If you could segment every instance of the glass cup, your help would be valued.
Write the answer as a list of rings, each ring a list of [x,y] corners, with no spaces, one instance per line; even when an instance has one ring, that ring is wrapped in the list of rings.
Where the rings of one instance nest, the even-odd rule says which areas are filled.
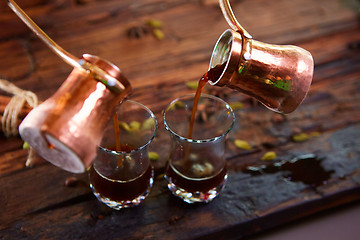
[[[193,127],[192,137],[189,139],[189,131],[190,119],[193,106],[194,94],[190,94],[173,100],[166,108],[163,114],[163,118],[164,124],[171,137],[171,144],[169,157],[165,169],[165,177],[168,182],[168,188],[175,196],[179,197],[188,203],[203,202],[209,202],[215,198],[224,187],[227,179],[226,161],[224,156],[225,150],[225,138],[233,126],[235,120],[235,116],[230,106],[224,101],[214,96],[203,94],[200,97],[197,111]]]
[[[108,124],[106,128],[100,145],[98,149],[97,156],[92,166],[89,170],[89,176],[90,186],[97,199],[113,209],[120,209],[135,206],[141,203],[149,193],[153,183],[153,169],[150,163],[148,152],[148,146],[154,138],[157,130],[157,122],[155,116],[148,108],[141,104],[128,99],[119,106],[112,120]]]

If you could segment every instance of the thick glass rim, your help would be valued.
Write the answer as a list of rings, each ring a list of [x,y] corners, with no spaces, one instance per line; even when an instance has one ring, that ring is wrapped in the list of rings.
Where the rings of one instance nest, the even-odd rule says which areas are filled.
[[[150,117],[154,119],[155,123],[155,127],[153,131],[151,136],[147,142],[141,146],[135,149],[128,151],[121,151],[111,150],[100,145],[99,144],[99,149],[100,149],[108,153],[114,154],[117,155],[124,155],[133,153],[141,150],[148,146],[153,140],[155,138],[158,128],[157,120],[154,113],[147,107],[143,104],[132,100],[126,100],[126,101],[122,103],[123,104],[126,102],[130,102],[130,103],[138,105],[148,112],[150,115]],[[120,106],[121,109],[121,104]]]
[[[214,100],[222,102],[225,106],[230,112],[232,117],[232,121],[229,127],[226,131],[220,135],[212,138],[202,139],[190,139],[186,137],[180,135],[171,129],[166,120],[166,115],[167,111],[170,107],[173,104],[181,99],[191,96],[195,96],[195,92],[191,94],[187,94],[180,97],[176,98],[169,103],[166,107],[163,112],[163,122],[166,130],[170,132],[174,136],[181,140],[191,143],[203,143],[216,141],[224,137],[230,132],[234,125],[235,121],[235,115],[233,110],[227,102],[220,98],[209,94],[201,94],[200,99],[203,98],[207,98],[214,99]]]

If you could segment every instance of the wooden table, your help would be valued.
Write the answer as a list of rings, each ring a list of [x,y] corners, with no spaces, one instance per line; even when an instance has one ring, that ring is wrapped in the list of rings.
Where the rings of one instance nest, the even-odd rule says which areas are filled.
[[[229,172],[228,182],[222,194],[209,204],[191,205],[183,203],[170,194],[162,175],[169,148],[169,139],[162,122],[161,111],[171,99],[194,91],[185,83],[198,80],[207,69],[213,46],[222,32],[228,27],[215,0],[174,0],[170,1],[154,0],[28,0],[19,3],[30,16],[60,45],[75,55],[89,53],[100,56],[119,66],[130,81],[135,91],[130,98],[146,105],[156,114],[159,124],[158,135],[150,148],[160,154],[160,159],[152,162],[155,169],[156,177],[153,188],[148,198],[139,207],[118,211],[112,210],[97,201],[90,191],[86,174],[71,174],[45,162],[30,168],[24,167],[28,151],[22,149],[22,140],[18,137],[6,138],[1,132],[0,140],[0,239],[237,239],[272,228],[281,228],[282,224],[328,209],[360,199],[360,42],[359,1],[322,0],[314,1],[309,0],[279,1],[255,0],[232,1],[233,8],[240,22],[257,40],[277,44],[294,44],[309,50],[313,55],[315,62],[315,74],[310,92],[301,106],[294,113],[284,116],[274,113],[242,94],[229,89],[208,86],[205,91],[220,96],[229,103],[242,102],[245,107],[236,110],[236,125],[228,137],[226,155]],[[22,88],[36,93],[42,101],[51,96],[70,73],[71,68],[48,49],[6,6],[5,1],[0,1],[0,75]],[[317,168],[307,166],[306,161],[290,170],[294,172],[302,171],[299,179],[288,180],[289,172],[281,170],[262,174],[249,170],[249,166],[271,165],[276,162],[310,155],[316,158]],[[165,37],[159,41],[150,30],[140,38],[129,37],[127,30],[135,26],[144,26],[149,18],[163,21],[162,31]],[[234,139],[244,139],[252,145],[252,150],[243,150],[235,147]],[[325,183],[312,184],[312,180],[306,181],[305,176],[315,179],[322,173],[328,173]],[[275,151],[278,157],[272,161],[262,161],[261,157],[268,151]],[[292,137],[299,133],[307,133],[310,138],[304,142],[293,141]],[[75,176],[78,180],[75,186],[65,186],[65,180]]]

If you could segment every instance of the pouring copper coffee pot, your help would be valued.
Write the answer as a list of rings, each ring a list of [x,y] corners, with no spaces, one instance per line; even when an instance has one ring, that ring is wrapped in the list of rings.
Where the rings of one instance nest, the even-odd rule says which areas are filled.
[[[305,97],[310,87],[313,76],[314,64],[312,56],[309,52],[299,47],[290,45],[279,45],[269,44],[253,40],[252,36],[239,24],[234,15],[228,0],[219,0],[220,7],[225,18],[231,29],[225,31],[218,40],[213,50],[210,62],[210,69],[223,64],[223,70],[218,79],[214,81],[210,81],[210,84],[220,86],[226,86],[244,93],[257,99],[270,109],[282,113],[289,113],[293,111],[298,107]]]
[[[32,31],[44,41],[57,55],[74,68],[68,77],[55,94],[31,111],[22,122],[19,127],[19,132],[22,138],[30,144],[35,150],[40,155],[48,161],[59,167],[71,172],[77,173],[84,172],[91,164],[95,158],[97,147],[100,143],[106,123],[109,121],[114,112],[116,107],[128,96],[131,91],[130,84],[117,67],[109,62],[98,57],[89,54],[85,54],[79,59],[64,50],[45,34],[26,14],[13,0],[8,0],[8,5]]]

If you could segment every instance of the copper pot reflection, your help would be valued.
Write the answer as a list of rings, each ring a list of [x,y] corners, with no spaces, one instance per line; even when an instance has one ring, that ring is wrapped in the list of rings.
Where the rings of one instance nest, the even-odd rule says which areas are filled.
[[[116,66],[96,56],[84,54],[81,60],[91,64],[99,68],[117,80],[116,92],[99,80],[97,75],[92,72],[81,67],[75,67],[71,73],[55,94],[41,104],[30,112],[20,125],[19,130],[21,137],[26,141],[34,148],[36,152],[48,161],[65,170],[76,173],[84,172],[92,163],[96,155],[96,150],[102,137],[105,126],[113,114],[116,106],[120,104],[131,92],[131,85]]]
[[[210,83],[220,86],[227,86],[242,92],[255,98],[272,110],[283,113],[289,113],[293,111],[298,107],[305,97],[310,87],[313,75],[314,64],[311,54],[307,51],[297,46],[283,45],[276,45],[264,43],[254,40],[248,43],[250,46],[248,51],[244,51],[244,42],[241,34],[232,30],[226,30],[219,39],[213,51],[210,63],[210,68],[214,67],[219,64],[226,64],[221,76],[215,81]]]
[[[239,24],[234,15],[228,0],[219,0],[219,4],[225,19],[231,28],[231,30],[226,30],[219,38],[213,50],[209,68],[212,68],[218,65],[224,65],[223,72],[217,80],[210,82],[211,84],[221,86],[226,86],[237,90],[255,98],[272,110],[283,113],[289,113],[293,111],[298,107],[305,97],[310,87],[313,75],[314,67],[314,62],[311,54],[307,51],[299,47],[290,45],[279,45],[269,44],[253,40],[251,35]]]

